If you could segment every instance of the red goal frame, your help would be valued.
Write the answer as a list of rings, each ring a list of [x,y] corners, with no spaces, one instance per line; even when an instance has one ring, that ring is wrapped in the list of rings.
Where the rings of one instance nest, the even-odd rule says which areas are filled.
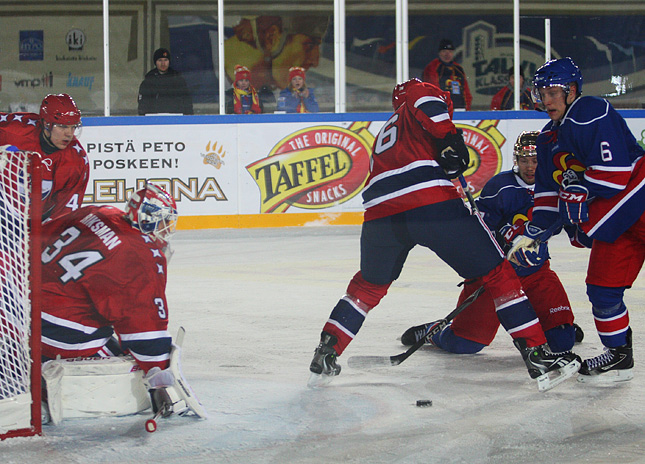
[[[42,166],[40,154],[33,152],[22,152],[26,154],[30,184],[29,195],[29,224],[28,228],[29,236],[29,265],[30,269],[29,296],[31,309],[30,320],[30,338],[29,343],[31,359],[30,368],[31,412],[30,426],[0,433],[0,440],[12,437],[20,437],[38,435],[42,435],[41,398],[41,283],[42,203]]]

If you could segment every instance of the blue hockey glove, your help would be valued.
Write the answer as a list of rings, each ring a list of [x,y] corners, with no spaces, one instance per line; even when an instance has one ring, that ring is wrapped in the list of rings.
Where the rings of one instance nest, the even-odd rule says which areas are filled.
[[[512,246],[507,255],[507,259],[512,263],[522,267],[528,267],[539,266],[549,259],[548,248],[546,241],[541,240],[544,230],[527,222],[526,227],[523,235],[517,236],[513,241]]]
[[[571,245],[580,248],[591,248],[593,243],[593,239],[587,235],[582,231],[578,225],[568,225],[564,227],[566,232],[569,238]]]
[[[572,184],[560,189],[558,196],[559,196],[559,209],[562,219],[567,223],[576,224],[585,222],[589,220],[588,206],[587,201],[589,192],[587,188],[579,184]]]
[[[452,179],[456,178],[468,169],[470,158],[470,154],[468,149],[465,144],[461,128],[454,134],[448,134],[442,139],[437,139],[436,143],[439,153],[437,161],[449,178]]]

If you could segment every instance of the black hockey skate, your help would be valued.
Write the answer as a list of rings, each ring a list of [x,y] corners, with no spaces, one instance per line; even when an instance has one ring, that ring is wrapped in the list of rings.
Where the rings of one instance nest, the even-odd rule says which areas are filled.
[[[514,340],[514,343],[522,355],[528,370],[530,377],[537,380],[538,391],[548,391],[576,374],[580,368],[581,362],[581,358],[570,351],[556,354],[549,351],[546,345],[542,345],[535,347],[527,347],[526,340],[521,338]]]
[[[434,345],[432,341],[430,336],[425,335],[430,331],[432,327],[441,321],[434,321],[429,323],[428,323],[417,326],[411,327],[404,332],[401,336],[401,343],[406,346],[411,346],[415,344],[425,336],[426,338],[424,344],[426,343]]]
[[[590,383],[611,383],[627,381],[633,379],[633,365],[634,367],[632,344],[632,333],[630,328],[627,333],[627,343],[622,346],[611,348],[606,348],[602,354],[593,358],[585,359],[582,363],[579,373],[581,374],[578,378],[579,382]]]
[[[337,364],[337,353],[333,347],[337,342],[337,338],[326,332],[322,332],[320,343],[314,352],[314,356],[310,364],[311,375],[308,384],[310,386],[320,386],[329,383],[333,377],[339,375],[341,370],[341,366]]]

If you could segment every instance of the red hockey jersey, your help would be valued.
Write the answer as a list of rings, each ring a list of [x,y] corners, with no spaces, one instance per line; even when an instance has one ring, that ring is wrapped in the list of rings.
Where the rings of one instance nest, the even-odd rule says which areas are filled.
[[[65,149],[56,151],[49,155],[44,152],[40,144],[41,124],[39,115],[34,113],[0,113],[0,145],[13,145],[24,151],[32,151],[40,153],[42,157],[43,169],[42,191],[43,199],[43,220],[51,219],[75,210],[81,206],[89,178],[89,161],[86,153],[79,141],[75,137]]]
[[[165,295],[166,279],[166,259],[158,243],[131,226],[120,209],[107,206],[85,206],[68,215],[43,225],[42,281],[43,297],[42,322],[42,355],[51,359],[59,355],[65,358],[106,354],[102,350],[114,331],[119,337],[122,349],[130,352],[145,371],[155,366],[163,369],[168,366],[171,338],[168,332],[168,308]]]
[[[388,216],[419,207],[461,197],[453,184],[436,160],[438,154],[435,140],[444,138],[448,133],[455,133],[456,129],[452,121],[452,104],[449,94],[431,84],[418,81],[411,81],[406,90],[405,101],[381,129],[374,142],[370,173],[363,194],[366,221]]]

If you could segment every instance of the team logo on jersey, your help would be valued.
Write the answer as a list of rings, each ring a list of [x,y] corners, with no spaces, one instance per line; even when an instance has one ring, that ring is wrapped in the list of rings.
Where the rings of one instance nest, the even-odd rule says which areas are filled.
[[[495,175],[500,172],[502,165],[502,158],[501,147],[505,143],[506,139],[501,132],[497,129],[498,120],[482,120],[476,127],[462,124],[455,124],[457,128],[461,128],[463,132],[464,141],[470,152],[470,162],[469,167],[464,173],[464,177],[473,196],[477,197],[488,180]]]
[[[346,202],[361,191],[369,173],[370,154],[374,136],[367,130],[371,122],[355,122],[348,128],[329,126],[316,126],[292,133],[280,141],[272,148],[267,157],[245,167],[261,190],[261,213],[285,212],[290,206],[306,209],[323,209]]]
[[[226,153],[220,144],[219,148],[217,142],[211,144],[210,140],[206,146],[206,153],[202,153],[203,163],[207,165],[211,165],[218,169],[219,169],[225,164],[223,159],[226,155]]]
[[[553,172],[553,178],[559,185],[566,186],[572,183],[578,183],[581,175],[586,169],[584,165],[570,152],[558,152],[552,157],[555,168]]]

